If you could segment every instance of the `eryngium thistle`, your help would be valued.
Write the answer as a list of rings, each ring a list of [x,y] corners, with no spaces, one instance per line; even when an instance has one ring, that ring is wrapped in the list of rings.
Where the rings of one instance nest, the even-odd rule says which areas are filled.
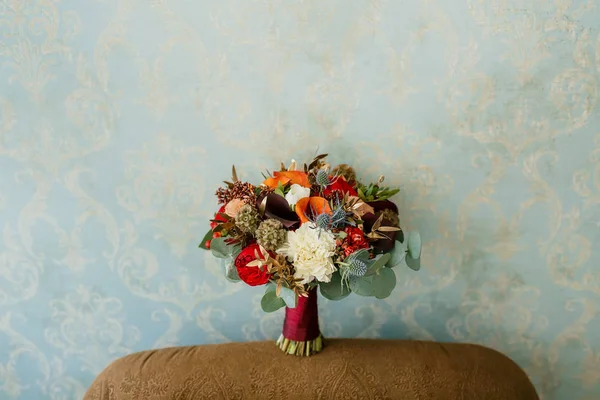
[[[346,260],[348,263],[347,267],[346,265],[347,274],[350,275],[354,276],[361,277],[365,275],[367,270],[367,264],[361,260],[354,258],[350,257]]]
[[[287,232],[280,221],[273,219],[267,219],[261,223],[255,233],[257,243],[266,249],[266,250],[275,251],[285,243],[287,236]]]
[[[327,171],[321,169],[317,171],[316,178],[316,183],[319,185],[324,187],[329,185],[330,183],[329,177]]]
[[[331,216],[328,214],[323,213],[318,215],[315,220],[316,226],[320,229],[325,230],[330,229],[331,225]]]
[[[348,213],[344,210],[343,206],[340,206],[334,210],[331,217],[331,224],[333,228],[340,228],[346,225],[346,218],[348,217]]]
[[[254,234],[258,226],[260,219],[258,211],[252,205],[246,204],[240,208],[235,218],[235,223],[238,228],[244,232]]]

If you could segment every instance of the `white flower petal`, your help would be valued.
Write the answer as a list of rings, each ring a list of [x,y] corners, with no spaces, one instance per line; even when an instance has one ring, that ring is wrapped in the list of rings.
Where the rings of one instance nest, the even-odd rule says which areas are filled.
[[[286,201],[291,205],[295,205],[299,199],[310,196],[310,188],[306,188],[298,184],[292,184],[289,191],[285,196]]]
[[[286,256],[294,265],[296,271],[295,278],[302,279],[301,283],[309,283],[315,279],[320,282],[329,282],[332,274],[337,270],[331,258],[335,255],[336,244],[334,234],[328,231],[318,229],[314,223],[304,223],[297,230],[288,232],[288,238],[286,244],[277,251],[277,252]]]

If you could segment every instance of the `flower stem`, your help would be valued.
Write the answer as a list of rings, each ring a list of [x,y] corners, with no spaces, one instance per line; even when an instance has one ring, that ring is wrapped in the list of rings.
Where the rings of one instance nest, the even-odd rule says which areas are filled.
[[[278,339],[276,343],[280,350],[287,354],[299,356],[310,356],[318,353],[322,351],[323,345],[323,338],[320,334],[316,339],[308,341],[298,341],[290,340],[281,335]]]

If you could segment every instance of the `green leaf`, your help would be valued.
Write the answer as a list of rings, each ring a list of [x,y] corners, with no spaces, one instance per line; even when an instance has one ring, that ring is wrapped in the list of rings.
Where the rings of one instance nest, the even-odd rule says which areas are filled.
[[[205,250],[209,250],[208,249],[206,246],[206,242],[213,239],[212,237],[213,233],[212,229],[205,234],[199,246],[199,248],[201,248]]]
[[[276,292],[276,284],[272,282],[268,282],[265,289],[265,293],[270,292]]]
[[[242,250],[242,247],[240,243],[239,243],[232,246],[228,246],[228,247],[231,252],[231,257],[235,260]]]
[[[408,267],[415,271],[419,271],[420,269],[420,258],[414,258],[409,254],[407,252],[406,257],[406,259],[405,260]]]
[[[349,285],[352,292],[358,295],[363,296],[372,296],[374,291],[373,288],[373,279],[374,275],[369,276],[359,277],[350,277],[349,281]]]
[[[229,245],[224,241],[226,240],[223,236],[218,238],[214,238],[211,242],[211,247],[210,249],[213,255],[218,258],[226,258],[231,257],[235,258],[241,251],[241,245],[238,243],[233,245]]]
[[[296,295],[294,291],[286,287],[282,287],[281,289],[280,296],[284,301],[287,307],[290,308],[295,308],[296,306]]]
[[[331,281],[328,283],[319,282],[320,293],[326,298],[330,300],[340,300],[346,297],[351,293],[350,289],[347,284],[342,285],[342,279],[339,271],[337,271],[332,274]]]
[[[418,232],[409,232],[407,239],[407,246],[409,255],[414,259],[420,258],[421,250],[422,245],[420,235]]]
[[[221,259],[221,265],[224,270],[226,279],[232,282],[239,282],[240,280],[237,270],[236,266],[235,268],[234,260],[230,258],[226,259]]]
[[[382,299],[388,297],[396,286],[396,279],[395,274],[391,268],[381,268],[378,272],[372,275],[358,278],[359,277],[350,277],[350,287],[353,292],[361,296],[374,296],[377,298]]]
[[[274,193],[280,195],[281,197],[285,197],[285,196],[282,190],[278,187],[278,188],[274,190]]]
[[[261,300],[261,307],[263,311],[268,313],[273,312],[285,306],[286,304],[284,300],[280,297],[278,297],[275,291],[266,289],[267,291]]]
[[[218,258],[226,258],[230,255],[230,251],[229,247],[225,242],[225,238],[221,237],[217,238],[214,238],[211,242],[211,247],[210,249],[213,255],[214,256]]]
[[[360,188],[357,188],[357,192],[360,198],[364,200],[366,199],[365,196],[364,192],[363,192],[362,188],[358,187]]]
[[[381,299],[388,297],[392,292],[396,285],[396,278],[395,274],[393,270],[389,268],[382,268],[377,274],[373,276],[373,282],[372,286],[373,290],[373,294],[376,298]]]
[[[377,257],[373,263],[369,266],[365,275],[365,276],[369,276],[378,273],[380,269],[384,267],[388,262],[391,258],[391,254],[390,253],[386,253]]]
[[[353,253],[348,257],[350,257],[358,259],[367,263],[370,263],[371,261],[369,258],[370,254],[368,250],[366,249],[359,249]]]
[[[392,268],[399,265],[405,261],[406,253],[405,247],[400,242],[396,241],[394,248],[391,253],[391,257],[387,263],[387,267]]]

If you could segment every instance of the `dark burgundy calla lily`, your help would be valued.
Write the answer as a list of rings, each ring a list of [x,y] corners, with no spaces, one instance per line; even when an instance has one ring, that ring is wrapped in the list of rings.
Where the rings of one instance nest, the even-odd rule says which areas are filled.
[[[388,200],[383,200],[379,201],[375,201],[366,203],[372,207],[373,207],[374,211],[377,212],[384,211],[382,210],[388,209],[396,213],[397,215],[398,211],[398,208],[392,201]]]
[[[368,213],[362,216],[365,233],[370,233],[379,216],[375,214],[388,209],[398,214],[398,208],[394,203],[388,200],[384,200],[382,201],[368,202],[367,204],[374,208],[375,213]],[[380,239],[371,243],[377,252],[386,252],[391,251],[394,247],[397,234],[401,233],[401,231],[384,232],[384,234],[389,238]],[[382,226],[391,226],[392,224],[388,221],[384,219],[382,222]]]
[[[264,214],[266,217],[278,220],[283,224],[286,229],[294,228],[300,225],[300,221],[298,215],[290,209],[289,203],[282,196],[272,193],[258,200],[258,206],[259,210],[264,210]]]

